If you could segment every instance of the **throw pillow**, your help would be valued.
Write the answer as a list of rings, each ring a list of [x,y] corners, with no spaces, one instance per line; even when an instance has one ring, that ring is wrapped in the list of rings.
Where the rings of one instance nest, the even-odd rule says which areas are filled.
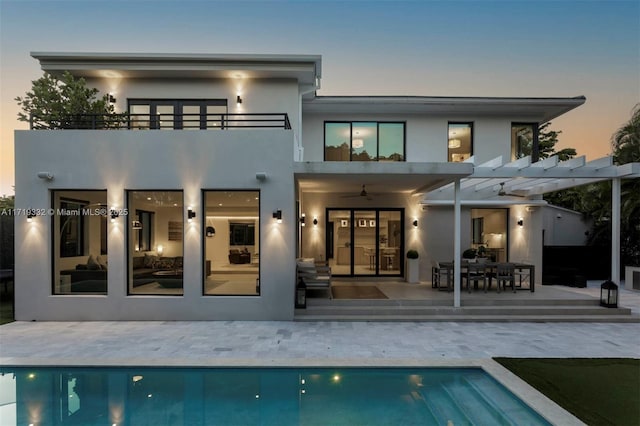
[[[99,270],[102,268],[101,267],[94,257],[93,255],[89,255],[89,257],[87,261],[87,266],[89,270]]]
[[[99,264],[101,269],[103,270],[107,270],[107,261],[105,261],[99,254],[96,258],[96,262]]]

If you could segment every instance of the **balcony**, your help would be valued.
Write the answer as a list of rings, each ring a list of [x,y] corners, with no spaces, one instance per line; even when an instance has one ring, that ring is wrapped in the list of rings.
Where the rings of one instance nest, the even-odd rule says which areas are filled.
[[[272,128],[291,130],[291,126],[287,113],[264,113],[190,114],[160,114],[156,115],[123,113],[110,115],[98,114],[86,114],[55,116],[30,116],[30,130],[141,130],[214,130],[247,129],[255,128],[259,129]]]

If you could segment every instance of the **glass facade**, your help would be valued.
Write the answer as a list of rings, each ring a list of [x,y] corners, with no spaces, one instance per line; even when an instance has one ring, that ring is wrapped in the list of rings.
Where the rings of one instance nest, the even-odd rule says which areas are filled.
[[[533,161],[537,160],[537,124],[533,123],[513,123],[511,127],[511,159],[514,160],[528,156],[536,157]]]
[[[107,239],[107,193],[103,190],[71,190],[59,191],[52,191],[52,205],[53,253],[53,294],[107,294],[108,255],[106,243]]]
[[[448,136],[447,147],[448,151],[447,160],[449,162],[463,162],[473,155],[473,123],[459,123],[449,122],[448,127]]]
[[[397,122],[325,122],[325,161],[405,161],[405,123]]]
[[[218,296],[256,296],[260,294],[259,272],[260,258],[260,192],[256,190],[207,190],[202,192],[205,204],[204,245],[204,294]]]
[[[183,295],[183,254],[184,218],[183,195],[182,191],[128,191],[127,197],[128,205],[128,211],[134,214],[126,216],[128,233],[128,294],[133,295]]]

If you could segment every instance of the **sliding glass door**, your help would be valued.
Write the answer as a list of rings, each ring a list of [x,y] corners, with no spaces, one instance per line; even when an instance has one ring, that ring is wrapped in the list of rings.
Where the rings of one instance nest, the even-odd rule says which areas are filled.
[[[403,209],[327,209],[327,251],[326,255],[334,275],[349,276],[401,276],[403,272],[404,233],[403,216]]]

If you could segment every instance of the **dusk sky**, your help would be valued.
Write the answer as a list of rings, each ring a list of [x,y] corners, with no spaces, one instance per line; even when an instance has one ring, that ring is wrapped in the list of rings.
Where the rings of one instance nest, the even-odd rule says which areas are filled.
[[[380,95],[566,97],[585,95],[587,103],[553,122],[552,129],[562,131],[559,148],[572,146],[589,160],[610,154],[610,135],[631,117],[633,106],[640,101],[640,1],[382,1],[272,1],[78,0],[58,1],[0,0],[0,194],[14,194],[13,130],[29,127],[16,119],[19,110],[14,99],[31,89],[31,81],[43,75],[38,62],[29,56],[32,51],[206,53],[276,53],[321,54],[323,63],[322,95]]]

